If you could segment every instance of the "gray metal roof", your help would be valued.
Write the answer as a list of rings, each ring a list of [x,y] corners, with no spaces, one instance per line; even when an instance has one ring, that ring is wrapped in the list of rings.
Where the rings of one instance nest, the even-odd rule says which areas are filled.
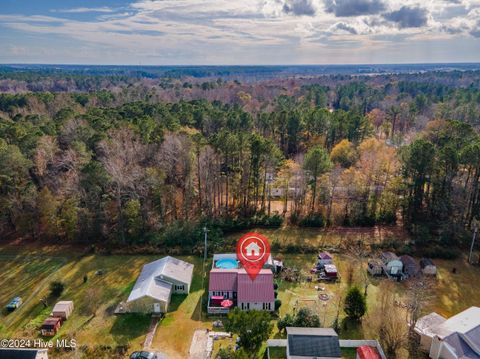
[[[192,280],[193,270],[193,265],[184,261],[168,256],[145,265],[142,270],[126,302],[128,302],[147,296],[166,302],[169,301],[172,285],[168,280],[170,278],[183,283],[190,285]]]
[[[268,339],[267,342],[267,347],[286,347],[287,345],[287,340],[285,339]]]
[[[301,328],[287,327],[288,352],[291,357],[306,357],[341,358],[342,356],[337,333],[332,328]]]
[[[444,342],[448,344],[455,353],[456,357],[460,359],[480,359],[480,354],[476,353],[471,347],[458,333],[454,333],[444,339]]]
[[[436,334],[436,327],[442,324],[447,320],[444,317],[435,312],[429,314],[422,317],[418,319],[415,325],[415,331],[420,334],[423,334],[432,337]]]
[[[476,327],[467,332],[464,336],[466,337],[465,339],[469,341],[469,343],[473,344],[479,351],[480,349],[480,325]]]
[[[35,359],[37,355],[37,353],[43,353],[47,351],[46,349],[6,349],[0,348],[0,358],[5,359]]]

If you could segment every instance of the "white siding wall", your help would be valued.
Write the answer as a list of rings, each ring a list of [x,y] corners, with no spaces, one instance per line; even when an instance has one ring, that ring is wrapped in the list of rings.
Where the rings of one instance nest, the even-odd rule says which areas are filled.
[[[154,310],[154,303],[160,303],[160,308],[162,313],[166,313],[168,310],[168,303],[151,298],[146,296],[138,299],[134,301],[127,303],[128,312],[139,313],[152,313]]]
[[[441,343],[437,336],[432,339],[432,342],[431,347],[429,353],[430,358],[434,359],[438,359],[440,354],[440,349]]]
[[[228,299],[233,299],[236,297],[234,293],[235,292],[229,291],[209,291],[209,298],[212,296],[223,296]]]
[[[178,294],[188,294],[190,289],[188,284],[186,283],[181,282],[169,277],[165,276],[160,276],[160,278],[166,282],[171,283],[172,285],[172,289],[173,293]]]
[[[432,342],[432,338],[426,335],[420,335],[420,345],[422,350],[428,353],[430,350]]]
[[[275,306],[274,302],[265,302],[267,303],[261,302],[239,302],[237,306],[241,309],[244,310],[259,310],[274,311],[275,307]]]

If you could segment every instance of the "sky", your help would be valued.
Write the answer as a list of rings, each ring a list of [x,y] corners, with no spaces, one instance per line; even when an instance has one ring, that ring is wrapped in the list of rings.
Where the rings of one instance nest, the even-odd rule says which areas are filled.
[[[168,65],[240,65],[400,63],[468,62],[480,62],[480,0],[65,0],[0,0],[0,63],[85,64]]]

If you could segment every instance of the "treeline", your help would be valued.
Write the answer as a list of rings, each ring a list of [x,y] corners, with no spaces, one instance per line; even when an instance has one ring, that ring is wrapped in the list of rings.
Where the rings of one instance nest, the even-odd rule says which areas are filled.
[[[372,133],[366,117],[358,114],[297,105],[287,106],[280,97],[275,111],[252,116],[239,107],[202,101],[167,104],[130,103],[114,108],[88,107],[83,115],[68,109],[59,110],[53,117],[16,114],[13,119],[3,119],[0,124],[2,191],[1,195],[2,233],[13,231],[34,237],[78,239],[118,239],[125,243],[146,237],[148,233],[164,230],[170,223],[194,221],[204,218],[251,218],[267,214],[266,225],[271,221],[271,188],[286,185],[282,181],[293,181],[296,193],[292,205],[297,215],[318,211],[324,189],[321,185],[323,178],[333,166],[328,152],[339,140],[344,139],[358,145]],[[73,101],[78,101],[78,94],[72,94]]]
[[[451,245],[470,226],[479,213],[479,140],[475,126],[478,122],[479,91],[472,87],[456,88],[412,82],[389,84],[377,85],[359,82],[297,85],[289,80],[277,85],[262,83],[252,92],[241,91],[226,100],[183,100],[184,91],[192,90],[183,80],[175,101],[162,101],[157,89],[143,85],[85,93],[50,93],[0,94],[0,230],[3,236],[22,236],[52,240],[118,243],[133,245],[153,245],[180,251],[194,248],[201,241],[204,224],[208,224],[214,238],[220,240],[223,232],[254,226],[278,226],[284,223],[303,226],[367,226],[396,223],[399,219],[424,243]],[[228,87],[248,89],[241,84],[215,81],[213,87],[197,88],[207,94]]]

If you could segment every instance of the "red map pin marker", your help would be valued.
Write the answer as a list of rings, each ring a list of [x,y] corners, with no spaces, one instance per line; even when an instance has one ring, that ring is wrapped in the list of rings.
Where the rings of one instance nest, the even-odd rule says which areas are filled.
[[[270,254],[270,247],[268,238],[258,233],[250,232],[241,237],[237,243],[237,258],[239,259],[247,273],[253,281],[262,268],[264,264],[268,259]]]

